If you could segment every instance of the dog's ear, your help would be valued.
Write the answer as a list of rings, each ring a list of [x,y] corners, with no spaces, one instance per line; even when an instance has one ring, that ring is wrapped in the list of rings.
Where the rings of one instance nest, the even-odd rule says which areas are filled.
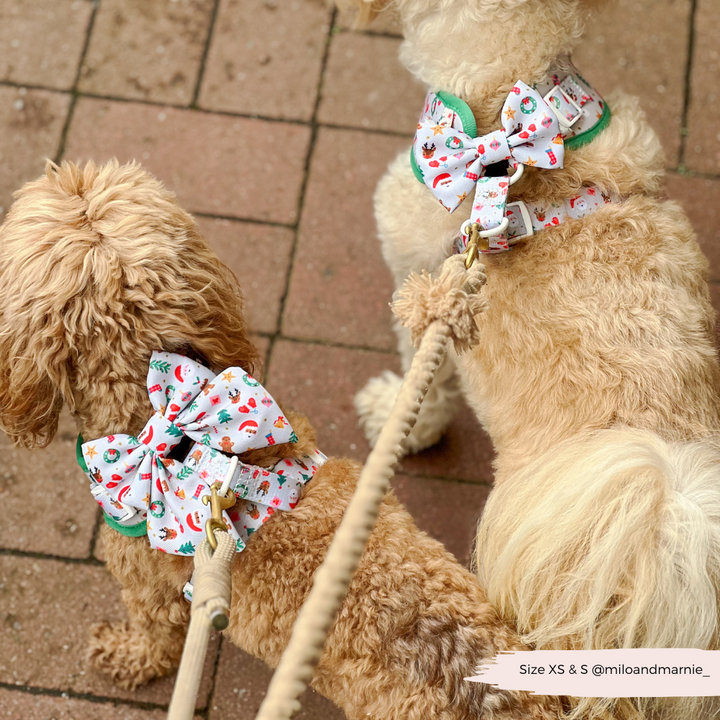
[[[5,334],[0,341],[0,428],[18,445],[29,448],[46,446],[54,437],[57,427],[59,413],[63,403],[59,386],[64,380],[64,359],[56,352],[57,348],[51,340],[27,330],[26,322],[14,324],[11,332],[18,335]],[[30,342],[22,342],[25,338]]]
[[[43,195],[47,189],[47,178],[42,178],[17,192],[17,199],[0,230],[0,372],[0,426],[16,444],[29,448],[47,445],[54,436],[65,391],[69,394],[68,371],[68,352],[64,322],[64,298],[74,279],[62,277],[50,257],[43,258],[41,245],[54,240],[44,235],[43,218],[24,211],[31,199]],[[52,174],[54,166],[49,165],[47,172]]]

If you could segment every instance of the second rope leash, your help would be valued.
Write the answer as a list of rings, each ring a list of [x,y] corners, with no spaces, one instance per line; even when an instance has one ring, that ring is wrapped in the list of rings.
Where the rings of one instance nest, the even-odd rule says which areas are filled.
[[[458,351],[468,349],[479,340],[474,316],[486,308],[485,301],[477,294],[486,280],[483,266],[476,263],[466,272],[464,256],[457,255],[447,259],[436,278],[424,274],[411,276],[398,294],[392,310],[411,331],[414,342],[420,341],[419,349],[405,378],[388,420],[360,475],[357,487],[323,563],[317,571],[312,589],[296,620],[290,641],[274,674],[256,720],[287,720],[300,706],[298,699],[309,683],[320,658],[329,632],[362,556],[402,450],[402,442],[414,426],[422,402],[452,339]]]

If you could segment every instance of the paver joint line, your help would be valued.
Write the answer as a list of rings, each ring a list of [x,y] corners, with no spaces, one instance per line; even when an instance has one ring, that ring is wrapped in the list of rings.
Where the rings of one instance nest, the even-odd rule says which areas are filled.
[[[256,114],[229,109],[217,110],[199,105],[209,105],[206,85],[213,77],[213,45],[222,31],[225,0],[214,0],[205,37],[195,44],[199,51],[201,45],[196,75],[189,75],[187,94],[182,95],[183,103],[163,102],[146,98],[122,97],[123,90],[112,86],[92,88],[101,92],[83,91],[82,69],[88,57],[95,53],[90,48],[93,37],[98,40],[100,22],[96,22],[102,3],[106,12],[109,4],[104,0],[84,0],[85,13],[75,26],[78,31],[72,50],[72,58],[80,49],[79,59],[72,75],[72,64],[66,66],[67,72],[62,83],[57,83],[49,73],[32,73],[26,77],[34,82],[24,83],[14,79],[0,80],[0,87],[8,96],[33,92],[46,93],[44,100],[50,99],[56,118],[48,148],[35,144],[44,154],[53,157],[59,163],[64,157],[81,118],[83,99],[102,101],[125,106],[152,106],[162,110],[201,113],[204,117],[197,123],[210,124],[213,116],[272,123],[271,133],[282,132],[283,128],[310,136],[296,179],[299,189],[296,205],[296,216],[293,223],[272,219],[240,217],[222,213],[223,207],[218,207],[218,215],[211,212],[195,212],[201,223],[214,220],[283,229],[287,236],[287,245],[292,241],[288,257],[279,271],[285,272],[284,280],[277,279],[276,290],[279,300],[279,308],[273,305],[273,312],[277,311],[277,325],[261,324],[267,331],[256,331],[254,335],[265,350],[265,370],[270,371],[302,399],[306,400],[312,393],[304,387],[294,388],[292,380],[299,364],[292,362],[298,357],[315,359],[319,356],[328,356],[331,360],[321,370],[343,376],[337,382],[344,390],[352,385],[345,380],[343,363],[357,369],[373,363],[397,362],[397,350],[342,341],[343,335],[336,331],[329,339],[296,337],[288,323],[283,333],[283,321],[293,305],[295,294],[290,299],[291,283],[304,270],[303,243],[300,238],[301,220],[312,226],[309,210],[316,182],[329,182],[318,177],[318,158],[323,145],[322,135],[326,130],[341,133],[362,133],[370,137],[376,136],[411,140],[410,134],[391,129],[351,124],[355,118],[336,113],[334,118],[343,122],[321,122],[319,118],[331,117],[321,106],[322,95],[336,103],[346,97],[343,93],[353,92],[353,88],[335,87],[333,77],[334,60],[331,56],[332,45],[336,37],[346,38],[351,34],[397,41],[402,37],[390,29],[353,31],[344,26],[336,10],[328,13],[329,23],[324,48],[316,43],[315,68],[321,51],[322,58],[315,88],[315,97],[311,115],[308,120],[309,103],[299,117],[283,117],[273,116],[273,104],[257,107],[266,114]],[[708,8],[695,0],[688,0],[682,6],[682,13],[689,16],[688,31],[680,33],[679,43],[685,42],[686,53],[685,64],[679,63],[674,67],[678,76],[682,73],[682,87],[679,76],[675,78],[674,94],[666,99],[675,101],[673,117],[681,121],[674,137],[663,133],[666,124],[659,123],[660,134],[665,146],[675,141],[677,150],[669,154],[671,168],[666,169],[674,190],[670,197],[684,197],[683,203],[692,206],[694,196],[702,193],[699,204],[713,198],[720,187],[720,172],[713,172],[712,164],[698,162],[694,157],[707,159],[707,155],[693,155],[693,146],[698,142],[708,142],[703,130],[696,125],[697,97],[693,97],[692,85],[693,75],[699,83],[701,64],[706,59],[702,56],[707,30],[703,19]],[[466,479],[469,475],[460,458],[456,468],[462,477],[441,474],[449,469],[441,463],[454,446],[450,442],[436,453],[405,461],[400,471],[405,485],[398,486],[398,495],[408,498],[409,506],[423,506],[430,493],[439,489],[434,482],[453,483],[456,491],[466,498],[483,497],[492,487],[491,480],[487,479],[490,465],[487,454],[482,456],[483,469],[476,472],[484,478],[479,482]],[[50,561],[54,572],[98,574],[90,568],[98,568],[104,564],[98,557],[101,522],[96,514],[91,535],[87,524],[89,541],[81,546],[82,557],[69,557],[0,546],[0,559],[7,564],[17,563],[24,570],[32,566],[35,561]],[[130,699],[102,694],[113,691],[100,688],[98,693],[63,690],[56,687],[37,687],[9,682],[0,682],[0,689],[20,695],[56,698],[58,703],[64,698],[120,708],[129,714],[166,712],[167,704]],[[225,682],[219,675],[228,672],[227,659],[239,651],[225,643],[224,651],[221,639],[211,664],[210,687],[204,707],[196,711],[197,716],[206,720],[219,720],[228,716],[222,705],[229,702],[227,692],[223,693]],[[710,286],[715,302],[720,302],[720,271],[716,266],[711,245],[713,239],[707,226],[711,223],[691,214],[699,230],[704,249],[711,257],[712,276]],[[331,392],[325,411],[334,424],[337,418],[345,418],[343,427],[347,429],[352,410],[339,410],[337,401],[340,391],[336,389]],[[358,444],[350,446],[356,458],[364,447]],[[652,88],[642,94],[644,103],[652,96]],[[302,378],[317,379],[317,375],[310,373]],[[327,433],[332,437],[339,437],[339,433]],[[660,30],[667,26],[658,21]],[[344,45],[340,43],[335,46],[335,51]],[[257,230],[258,237],[262,237],[264,232]],[[679,56],[681,51],[676,47],[674,52]],[[367,342],[372,342],[376,339],[370,336]],[[695,165],[702,170],[691,170]],[[244,231],[238,226],[238,235]],[[91,690],[99,686],[90,684]],[[238,105],[239,109],[251,107]],[[230,700],[239,699],[235,694]],[[301,305],[304,312],[308,306]],[[246,228],[245,236],[251,232]],[[309,129],[304,131],[298,125]],[[457,547],[461,547],[459,537]],[[7,77],[20,77],[16,74]],[[374,240],[368,236],[369,243]]]

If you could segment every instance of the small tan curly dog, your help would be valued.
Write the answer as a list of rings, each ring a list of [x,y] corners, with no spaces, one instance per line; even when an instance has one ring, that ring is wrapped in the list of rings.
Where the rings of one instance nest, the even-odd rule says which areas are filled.
[[[496,451],[495,484],[478,530],[477,563],[489,599],[536,649],[640,647],[720,648],[720,374],[714,340],[714,316],[707,287],[708,264],[680,207],[659,197],[663,172],[662,147],[635,99],[618,93],[610,97],[611,120],[592,140],[577,148],[566,141],[563,169],[525,168],[524,177],[511,188],[509,200],[522,200],[530,210],[565,201],[592,186],[615,200],[580,219],[569,219],[518,243],[510,252],[482,255],[488,279],[483,292],[491,308],[477,318],[483,339],[473,351],[449,359],[428,396],[407,449],[416,451],[437,441],[452,416],[460,388],[491,436]],[[594,2],[583,0],[346,0],[366,20],[381,10],[398,14],[404,36],[400,60],[433,92],[453,93],[468,105],[480,136],[501,128],[503,104],[517,81],[547,87],[559,62],[578,42]],[[399,287],[411,271],[434,270],[450,254],[473,204],[467,200],[451,215],[413,174],[406,150],[392,164],[376,190],[375,207],[383,253]],[[370,382],[356,400],[368,439],[373,440],[397,391],[399,379],[387,374]],[[615,702],[620,717],[638,717],[660,705],[666,716],[696,720],[701,714],[699,701]],[[400,348],[405,369],[414,354],[406,332],[400,327]],[[613,703],[584,701],[599,713]]]
[[[259,359],[248,338],[238,282],[203,241],[195,223],[161,184],[136,164],[121,166],[114,161],[102,167],[48,164],[45,176],[21,189],[0,231],[0,422],[14,442],[27,447],[45,446],[52,439],[63,402],[69,407],[85,439],[121,432],[137,433],[153,413],[144,382],[151,354],[156,348],[188,355],[216,370],[238,365],[252,373]],[[498,620],[475,578],[438,543],[419,531],[398,501],[389,492],[361,564],[328,641],[312,684],[353,718],[462,719],[486,717],[539,720],[559,717],[558,701],[464,681],[479,661],[503,649],[523,648],[514,632]],[[275,514],[250,540],[234,562],[231,622],[226,634],[235,644],[274,666],[287,643],[295,619],[350,498],[359,474],[359,466],[350,460],[330,459],[309,483],[295,511]],[[179,662],[190,609],[182,591],[192,572],[192,559],[151,550],[147,537],[129,538],[104,525],[102,533],[108,568],[121,584],[130,621],[95,626],[89,645],[92,664],[128,689],[171,671]],[[283,457],[298,457],[315,447],[314,433],[305,417],[291,412],[289,418],[300,442],[250,451],[241,457],[250,464],[271,467]]]

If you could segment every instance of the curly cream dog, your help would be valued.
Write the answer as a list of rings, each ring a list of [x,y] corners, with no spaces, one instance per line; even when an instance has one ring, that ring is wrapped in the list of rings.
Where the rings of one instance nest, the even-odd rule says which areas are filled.
[[[153,412],[144,383],[152,351],[159,348],[188,355],[216,370],[238,365],[250,372],[257,367],[258,356],[247,335],[241,295],[236,279],[205,244],[192,217],[179,208],[174,197],[136,163],[121,167],[114,161],[102,167],[48,164],[46,175],[22,188],[0,231],[0,422],[12,439],[25,447],[45,446],[54,435],[61,406],[67,403],[84,438],[139,432]],[[418,530],[391,492],[385,499],[376,528],[326,646],[312,685],[344,709],[349,718],[436,718],[463,720],[474,717],[550,720],[559,716],[558,700],[505,691],[463,681],[479,661],[502,649],[523,648],[513,631],[499,621],[476,580],[437,543]],[[353,491],[360,467],[349,460],[330,459],[310,481],[295,511],[277,513],[253,535],[234,563],[231,622],[226,634],[234,643],[274,666],[287,643],[296,616]],[[102,533],[108,568],[121,584],[130,622],[96,625],[90,641],[90,657],[94,666],[128,689],[171,671],[179,661],[190,610],[181,590],[192,572],[192,558],[152,551],[146,537],[128,537],[104,525]],[[288,414],[300,442],[250,451],[241,457],[251,464],[271,467],[283,457],[298,457],[315,447],[314,432],[303,415]]]
[[[610,98],[612,121],[591,143],[565,153],[564,169],[526,168],[525,177],[511,189],[512,198],[539,205],[572,196],[587,185],[623,200],[538,233],[509,252],[484,256],[490,310],[478,317],[482,340],[478,348],[447,363],[429,395],[407,449],[416,451],[437,441],[452,416],[460,387],[491,436],[496,452],[495,485],[478,530],[477,563],[490,600],[535,648],[689,647],[716,649],[719,645],[718,593],[720,586],[720,377],[714,342],[714,316],[706,283],[708,264],[680,207],[658,197],[663,171],[661,146],[634,98],[618,94]],[[481,136],[500,127],[501,106],[517,79],[531,85],[545,81],[554,59],[570,51],[580,37],[591,2],[568,0],[354,0],[364,21],[382,9],[399,13],[405,39],[400,52],[405,66],[432,89],[455,94],[470,104]],[[391,164],[375,195],[376,215],[384,256],[399,286],[411,271],[434,270],[452,251],[461,223],[470,214],[469,201],[451,216],[413,175],[406,150]],[[356,400],[368,438],[373,440],[397,391],[398,379],[388,373],[370,382]],[[699,700],[659,702],[669,717],[698,718]],[[621,701],[614,704],[620,717],[636,717],[654,703]],[[408,336],[400,328],[400,348],[405,368],[413,354]],[[588,711],[593,701],[584,701],[577,713]],[[614,703],[597,701],[596,713]]]

